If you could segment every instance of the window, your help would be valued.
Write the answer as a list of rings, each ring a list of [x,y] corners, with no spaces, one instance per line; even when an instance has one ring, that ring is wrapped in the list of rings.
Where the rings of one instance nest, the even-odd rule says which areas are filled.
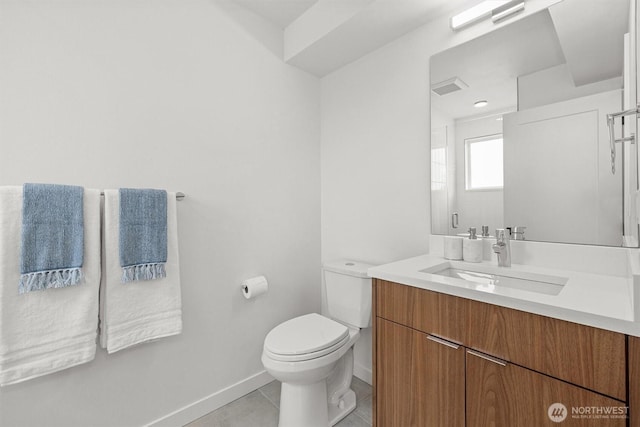
[[[466,190],[481,190],[502,189],[503,185],[503,143],[502,134],[469,139],[465,139],[465,170]]]

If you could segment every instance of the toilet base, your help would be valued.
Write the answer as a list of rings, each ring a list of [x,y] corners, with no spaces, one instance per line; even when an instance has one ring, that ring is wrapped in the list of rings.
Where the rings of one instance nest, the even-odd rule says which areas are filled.
[[[355,409],[356,405],[356,397],[354,391],[350,389],[342,396],[338,404],[339,405],[329,405],[329,426],[333,426],[343,419]]]
[[[301,422],[307,427],[328,427],[328,420],[326,382],[324,380],[311,384],[299,385],[301,384],[282,383],[281,388],[280,409],[279,422],[278,427],[301,427]]]
[[[305,427],[332,427],[343,419],[355,409],[356,405],[356,399],[355,392],[350,389],[341,397],[336,405],[327,404],[326,393],[326,383],[322,381],[316,384],[303,386],[292,384],[282,384],[281,395],[281,404],[286,405],[280,407],[279,427],[300,427],[301,420],[305,420]]]

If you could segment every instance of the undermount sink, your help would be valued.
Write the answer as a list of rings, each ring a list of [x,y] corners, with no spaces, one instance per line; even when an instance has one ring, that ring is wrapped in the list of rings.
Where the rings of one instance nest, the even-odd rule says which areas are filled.
[[[451,264],[444,267],[434,268],[432,267],[421,271],[427,273],[458,279],[473,283],[477,290],[489,292],[495,292],[500,290],[500,288],[508,288],[549,295],[558,295],[562,290],[568,280],[567,278],[512,271],[502,273],[490,272],[487,267],[482,269],[486,271],[480,271],[464,268],[457,268]]]

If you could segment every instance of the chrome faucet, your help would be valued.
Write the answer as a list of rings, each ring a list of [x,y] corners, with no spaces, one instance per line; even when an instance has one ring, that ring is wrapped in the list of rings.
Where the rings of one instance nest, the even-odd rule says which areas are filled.
[[[492,245],[493,252],[497,254],[498,260],[498,265],[502,267],[510,267],[511,265],[510,235],[508,231],[504,229],[496,229],[496,243]]]

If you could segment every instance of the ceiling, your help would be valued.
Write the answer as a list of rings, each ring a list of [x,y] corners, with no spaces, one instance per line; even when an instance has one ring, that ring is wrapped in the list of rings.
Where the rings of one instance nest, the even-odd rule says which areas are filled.
[[[286,28],[289,24],[295,20],[314,4],[319,0],[235,0],[237,3],[250,10],[282,29]]]
[[[451,15],[479,2],[481,0],[231,0],[283,30],[284,60],[317,76],[322,77],[434,19]],[[501,59],[495,58],[493,70],[478,69],[477,73],[516,76],[533,72],[532,64],[566,63],[576,84],[580,85],[619,74],[622,59],[621,50],[617,48],[620,34],[627,29],[628,0],[562,0],[550,7],[548,12],[523,31],[515,26],[528,24],[519,22],[503,26],[504,31],[511,31],[510,43],[501,42],[499,50],[475,41],[468,45],[474,47],[465,54],[463,62],[467,64],[479,64],[478,58],[496,53],[502,53]],[[495,80],[481,82],[486,86],[497,84]],[[491,43],[496,43],[491,37],[481,37]],[[473,73],[477,65],[465,72]]]
[[[530,76],[538,72],[561,66],[566,68],[575,87],[581,87],[621,76],[623,67],[623,36],[628,30],[628,0],[589,1],[589,7],[584,7],[584,0],[565,0],[550,7],[485,35],[440,53],[431,58],[431,85],[457,77],[469,86],[464,89],[441,96],[433,94],[432,105],[450,117],[460,119],[516,110],[518,104],[518,78]],[[489,107],[478,111],[472,104],[479,100],[488,100]]]
[[[583,85],[618,76],[623,66],[622,36],[628,31],[629,1],[625,0],[590,1],[588,7],[584,7],[584,0],[565,0],[549,8],[560,44],[563,50],[574,81],[577,86]]]
[[[324,76],[341,67],[442,15],[457,11],[470,4],[475,4],[479,0],[232,0],[280,28],[284,30],[285,61],[320,77]],[[295,51],[287,55],[287,46],[296,45]]]

